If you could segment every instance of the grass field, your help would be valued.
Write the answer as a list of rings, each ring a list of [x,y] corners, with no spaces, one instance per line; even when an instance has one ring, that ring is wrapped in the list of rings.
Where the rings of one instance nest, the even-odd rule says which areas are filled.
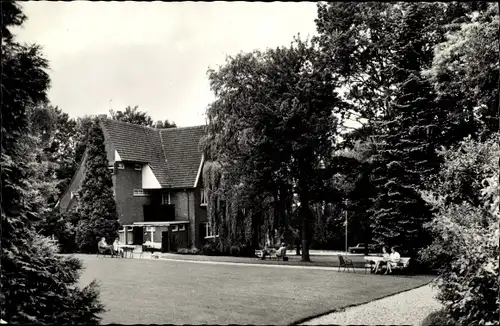
[[[76,255],[83,260],[85,268],[81,278],[81,284],[85,285],[96,278],[101,284],[101,299],[107,310],[103,315],[102,323],[138,324],[206,324],[290,324],[307,317],[313,316],[350,305],[366,302],[427,283],[431,278],[426,276],[402,277],[384,276],[359,273],[346,273],[329,270],[315,270],[296,268],[277,268],[255,265],[228,265],[141,259],[115,259],[99,257],[92,255]]]

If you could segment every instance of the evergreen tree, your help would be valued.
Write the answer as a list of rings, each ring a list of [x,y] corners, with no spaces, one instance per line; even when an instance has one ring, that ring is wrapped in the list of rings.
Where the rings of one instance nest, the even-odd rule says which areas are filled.
[[[417,190],[423,189],[427,180],[438,172],[439,162],[436,151],[436,144],[440,143],[440,133],[437,127],[445,124],[446,115],[433,100],[434,96],[432,86],[421,77],[426,49],[423,43],[419,42],[419,34],[426,29],[424,17],[427,13],[426,7],[422,7],[417,4],[406,4],[400,27],[397,33],[397,46],[394,53],[398,56],[396,79],[399,83],[396,99],[389,114],[384,117],[384,127],[379,137],[383,144],[378,155],[378,167],[374,170],[379,191],[374,201],[372,224],[374,239],[381,244],[402,245],[402,250],[412,255],[425,245],[425,234],[421,226],[431,218],[430,212]]]
[[[108,167],[108,162],[104,142],[104,134],[99,124],[99,120],[95,119],[89,134],[90,142],[87,147],[87,152],[85,162],[85,170],[81,188],[79,191],[79,214],[81,219],[78,223],[76,234],[76,239],[79,249],[84,252],[96,252],[98,242],[101,237],[105,237],[108,243],[112,243],[118,236],[119,221],[113,191],[113,186],[112,175]]]
[[[42,161],[41,140],[31,134],[28,108],[36,106],[46,101],[46,91],[49,85],[49,78],[45,71],[47,63],[37,46],[26,46],[16,43],[10,31],[11,26],[20,26],[26,18],[23,14],[19,5],[13,2],[2,2],[2,58],[1,62],[2,74],[1,84],[3,97],[2,102],[1,181],[1,217],[0,318],[10,323],[70,324],[68,323],[98,324],[103,307],[99,302],[97,286],[95,282],[82,289],[77,286],[82,263],[74,257],[61,257],[47,240],[36,233],[35,226],[41,216],[47,209],[47,200],[56,190],[47,178],[47,165]]]

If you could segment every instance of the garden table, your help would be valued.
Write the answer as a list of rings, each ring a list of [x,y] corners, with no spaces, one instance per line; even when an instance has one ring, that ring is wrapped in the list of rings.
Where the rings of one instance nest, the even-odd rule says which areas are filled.
[[[135,246],[133,245],[119,245],[118,247],[122,249],[124,253],[124,257],[126,257],[128,252],[130,253],[130,257],[133,258],[133,251],[135,248]]]

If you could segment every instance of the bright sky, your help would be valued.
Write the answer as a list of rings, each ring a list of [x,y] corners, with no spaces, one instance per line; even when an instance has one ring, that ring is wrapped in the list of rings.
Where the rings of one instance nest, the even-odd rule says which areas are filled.
[[[141,111],[147,111],[154,120],[167,119],[175,121],[178,126],[205,124],[204,112],[207,106],[214,98],[210,90],[206,73],[209,67],[215,68],[224,63],[226,56],[268,47],[287,46],[298,33],[304,38],[315,33],[316,4],[312,2],[287,3],[217,2],[205,3],[195,2],[41,2],[30,1],[21,3],[28,18],[22,29],[15,31],[19,41],[39,44],[43,47],[45,56],[50,62],[52,86],[49,92],[49,100],[73,117],[89,114],[107,114],[109,109],[122,110],[128,105],[138,105]]]

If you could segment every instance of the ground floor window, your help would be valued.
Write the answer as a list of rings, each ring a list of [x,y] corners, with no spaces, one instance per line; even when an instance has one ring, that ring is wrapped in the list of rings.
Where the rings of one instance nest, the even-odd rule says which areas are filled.
[[[210,223],[209,222],[205,222],[204,224],[205,228],[205,239],[213,238],[218,237],[218,235],[214,235],[213,228],[212,228]]]

